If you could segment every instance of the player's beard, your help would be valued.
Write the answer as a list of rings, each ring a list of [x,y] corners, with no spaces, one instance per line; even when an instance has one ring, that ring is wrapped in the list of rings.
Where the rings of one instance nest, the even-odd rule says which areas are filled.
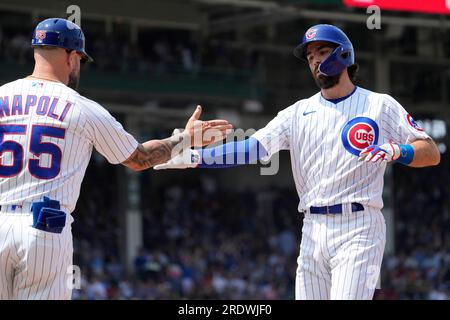
[[[327,76],[318,73],[318,66],[314,71],[314,72],[313,76],[316,84],[320,89],[328,89],[333,87],[339,83],[340,75],[341,77],[342,72],[336,75],[332,76]]]
[[[79,70],[77,73],[77,70],[73,70],[69,75],[68,85],[66,85],[74,90],[77,90],[79,85],[80,74]]]

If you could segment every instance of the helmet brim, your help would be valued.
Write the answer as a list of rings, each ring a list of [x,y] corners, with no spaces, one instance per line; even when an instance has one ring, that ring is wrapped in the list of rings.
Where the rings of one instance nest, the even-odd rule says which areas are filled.
[[[294,48],[293,52],[294,56],[306,62],[308,62],[306,55],[306,50],[308,45],[315,42],[320,42],[320,41],[329,43],[330,47],[335,48],[340,45],[337,43],[332,41],[319,39],[314,41],[310,41],[303,43],[299,44],[298,46]]]
[[[79,52],[82,56],[82,62],[85,63],[90,63],[94,61],[94,59],[84,51],[80,52]]]
[[[82,62],[85,62],[90,63],[94,61],[94,59],[88,54],[85,51],[81,50],[81,51],[73,49],[68,49],[64,47],[59,45],[49,44],[32,44],[31,46],[32,48],[39,47],[52,47],[61,48],[67,50],[74,50],[82,56]]]
[[[309,43],[305,43],[301,44],[294,48],[293,52],[294,56],[304,61],[307,61],[305,54],[305,49],[308,44],[311,43],[310,41]]]

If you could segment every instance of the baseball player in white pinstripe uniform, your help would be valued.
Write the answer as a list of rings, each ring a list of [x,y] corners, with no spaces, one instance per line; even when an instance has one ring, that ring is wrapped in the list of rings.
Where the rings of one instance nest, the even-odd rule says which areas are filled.
[[[388,95],[373,92],[353,85],[353,79],[358,67],[354,61],[353,45],[341,29],[330,25],[316,25],[307,30],[300,45],[294,50],[294,54],[308,63],[314,79],[321,91],[309,98],[297,102],[282,111],[271,121],[247,140],[218,147],[190,151],[195,157],[178,156],[165,163],[154,169],[198,167],[203,168],[218,168],[249,163],[259,159],[266,160],[280,150],[290,150],[293,174],[300,201],[298,208],[304,215],[302,235],[296,280],[296,299],[372,299],[379,275],[385,244],[385,221],[380,210],[383,206],[382,198],[383,176],[388,162],[397,162],[413,167],[422,167],[436,165],[440,162],[440,154],[435,144],[398,102]]]
[[[84,35],[78,26],[64,19],[52,18],[37,24],[31,43],[34,48],[35,68],[32,75],[0,86],[0,299],[71,299],[72,238],[71,231],[72,216],[79,194],[82,180],[94,146],[111,164],[122,164],[134,170],[143,170],[168,160],[174,146],[191,147],[194,132],[200,134],[211,128],[224,133],[232,127],[224,120],[200,121],[201,107],[197,108],[187,124],[185,132],[163,140],[153,140],[140,144],[100,105],[80,95],[75,91],[78,84],[81,60],[92,61],[85,51]],[[199,139],[199,146],[210,142]]]

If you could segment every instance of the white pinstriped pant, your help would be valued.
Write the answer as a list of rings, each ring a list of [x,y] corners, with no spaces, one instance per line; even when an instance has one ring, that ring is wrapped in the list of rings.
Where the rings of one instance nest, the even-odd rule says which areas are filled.
[[[380,210],[366,206],[364,211],[333,215],[306,213],[303,221],[302,236],[296,279],[296,300],[372,300],[379,275],[385,246],[386,232],[385,220]]]
[[[71,289],[68,284],[69,278],[68,267],[72,265],[73,249],[70,223],[66,223],[63,232],[59,234],[46,232],[32,228],[32,214],[6,213],[0,213],[0,299],[15,300],[63,300],[71,299]]]

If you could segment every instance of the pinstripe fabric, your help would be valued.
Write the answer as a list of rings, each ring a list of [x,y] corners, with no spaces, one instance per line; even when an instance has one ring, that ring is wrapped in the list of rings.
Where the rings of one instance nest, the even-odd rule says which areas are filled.
[[[267,160],[274,154],[281,150],[290,150],[294,180],[300,200],[298,210],[302,211],[312,206],[321,206],[355,202],[368,206],[381,209],[383,207],[382,196],[383,176],[387,164],[376,165],[357,161],[357,156],[347,151],[341,140],[342,130],[349,121],[357,117],[368,117],[376,122],[380,130],[378,143],[392,142],[399,143],[409,143],[417,139],[430,138],[425,132],[416,130],[408,124],[404,108],[388,95],[375,93],[358,87],[350,97],[336,104],[323,99],[319,93],[308,99],[301,100],[283,110],[263,128],[259,130],[253,135],[265,148],[268,152]]]
[[[2,209],[0,215],[0,299],[71,299],[71,291],[67,285],[68,277],[67,270],[72,264],[73,252],[71,230],[72,217],[70,213],[74,210],[80,191],[81,184],[94,147],[112,164],[123,163],[136,149],[139,143],[102,107],[60,83],[22,79],[0,86],[0,131],[2,135],[2,143],[9,141],[1,155],[0,162],[1,171],[0,182],[0,205]],[[27,208],[34,200],[41,200],[44,195],[60,202],[61,207],[67,214],[66,226],[61,234],[49,233],[32,228],[32,216]],[[4,210],[5,205],[22,205],[21,209],[14,212]],[[25,133],[4,131],[9,128],[25,128]],[[44,128],[46,134],[34,135],[32,129]],[[42,173],[52,171],[51,175],[41,175],[36,172],[36,165]],[[60,150],[60,163],[57,155]],[[52,132],[59,132],[56,137]]]
[[[80,95],[75,91],[60,83],[20,79],[0,87],[0,98],[8,97],[10,112],[13,96],[22,96],[22,113],[8,116],[0,110],[0,125],[11,124],[27,125],[27,135],[5,135],[5,140],[17,141],[23,146],[24,154],[23,168],[19,174],[13,177],[0,178],[0,204],[19,204],[40,199],[45,195],[60,201],[61,205],[70,213],[74,210],[79,194],[82,181],[94,147],[112,164],[117,164],[126,160],[137,147],[139,143],[123,129],[122,125],[111,116],[108,111],[95,102]],[[38,157],[30,152],[30,138],[32,125],[44,125],[65,129],[65,135],[64,139],[46,136],[42,136],[41,141],[56,144],[62,153],[62,157],[59,174],[54,179],[39,179],[32,175],[28,167],[28,159],[39,159],[39,165],[43,167],[50,167],[52,163],[52,157],[47,153],[43,153]],[[30,106],[27,114],[25,114],[25,105],[28,96],[36,96],[38,101],[42,96],[48,96],[50,100],[49,107],[56,100],[55,108],[51,113],[49,109],[46,115],[37,114],[37,106]],[[13,156],[11,152],[5,152],[1,161],[3,165],[11,165]],[[61,116],[66,112],[63,121],[49,116],[50,113]],[[66,107],[68,103],[72,103],[70,107]]]
[[[0,261],[2,265],[0,293],[0,299],[22,300],[61,299],[71,299],[71,291],[67,284],[69,280],[68,267],[72,265],[72,238],[70,230],[70,221],[61,234],[50,233],[32,228],[32,216],[28,214],[6,213],[0,213],[0,219],[1,223],[0,234],[1,239],[5,239],[0,250]],[[21,236],[12,236],[14,234]]]
[[[353,94],[336,104],[324,99],[320,92],[308,99],[301,100],[279,112],[275,118],[253,135],[264,147],[268,153],[267,160],[279,150],[289,150],[291,155],[291,164],[295,183],[299,198],[298,210],[305,213],[296,279],[296,299],[368,299],[372,298],[383,256],[385,241],[385,224],[380,210],[383,206],[382,196],[383,178],[387,163],[377,164],[358,161],[357,153],[377,140],[378,144],[389,142],[406,144],[418,139],[428,139],[428,135],[411,124],[409,116],[405,109],[389,95],[376,93],[358,87]],[[308,213],[310,206],[329,206],[342,203],[344,213],[340,215],[313,215]],[[351,202],[363,203],[365,212],[351,213]],[[356,123],[359,127],[352,131],[348,129]],[[367,123],[373,125],[369,132]]]
[[[331,243],[335,242],[334,246],[338,248],[330,258],[332,284],[331,291],[331,299],[348,300],[363,300],[372,299],[381,266],[385,244],[386,229],[384,218],[379,210],[369,207],[365,212],[361,212],[351,215],[342,215],[338,217],[327,216],[326,219],[334,219],[339,222],[330,233],[333,237],[327,240]]]
[[[372,299],[381,266],[385,243],[386,230],[385,223],[382,213],[376,208],[368,208],[363,212],[340,215],[323,215],[305,214],[301,246],[298,262],[296,281],[296,299],[307,300],[348,300],[355,300]]]
[[[0,263],[1,267],[0,272],[0,299],[12,299],[13,295],[12,292],[13,280],[12,278],[13,262],[11,258],[11,253],[13,249],[9,241],[0,241]],[[11,231],[13,226],[12,222],[7,220],[0,217],[0,239],[11,238]]]
[[[322,238],[313,236],[317,234],[322,234],[325,230],[323,222],[305,216],[303,223],[301,247],[299,256],[297,260],[298,264],[296,280],[296,298],[303,300],[319,299],[326,300],[330,298],[331,278],[331,271],[327,264],[326,257],[322,251],[325,244]]]

